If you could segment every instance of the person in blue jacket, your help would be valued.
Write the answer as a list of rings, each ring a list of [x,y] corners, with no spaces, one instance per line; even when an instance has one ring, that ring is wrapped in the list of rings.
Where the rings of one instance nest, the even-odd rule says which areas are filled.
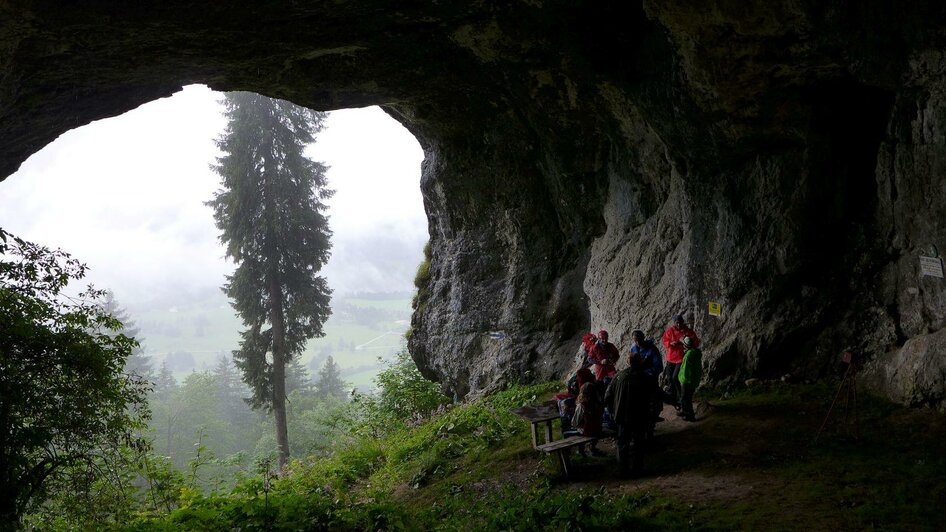
[[[663,363],[662,356],[652,339],[646,339],[643,331],[635,329],[632,333],[632,346],[629,352],[641,356],[641,371],[645,374],[652,389],[650,409],[652,416],[645,436],[648,441],[653,438],[656,421],[662,421],[660,414],[663,404],[663,400],[658,380],[663,370]]]

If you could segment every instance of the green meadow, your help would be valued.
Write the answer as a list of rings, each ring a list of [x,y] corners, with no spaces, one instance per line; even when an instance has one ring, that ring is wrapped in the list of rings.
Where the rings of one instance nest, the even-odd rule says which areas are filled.
[[[333,298],[333,314],[324,327],[325,336],[310,341],[299,360],[314,377],[328,356],[332,356],[342,371],[342,377],[354,387],[369,388],[379,368],[379,358],[387,360],[405,345],[404,334],[409,325],[411,310],[411,298],[402,294],[384,298],[348,298],[341,296]],[[242,324],[222,294],[188,306],[157,308],[131,313],[131,318],[140,330],[139,336],[146,355],[151,357],[153,367],[157,370],[165,359],[179,381],[193,371],[213,367],[221,356],[229,356],[230,352],[238,348]]]

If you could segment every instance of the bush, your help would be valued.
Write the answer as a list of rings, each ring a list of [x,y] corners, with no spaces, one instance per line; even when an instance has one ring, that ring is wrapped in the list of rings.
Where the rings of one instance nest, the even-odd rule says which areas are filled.
[[[41,511],[40,503],[63,485],[85,495],[90,502],[110,501],[108,505],[121,507],[123,499],[131,497],[135,487],[126,485],[127,478],[118,474],[111,482],[100,482],[131,454],[148,446],[137,435],[148,415],[145,397],[147,386],[141,379],[121,373],[137,342],[121,333],[122,323],[102,310],[106,292],[90,288],[73,299],[62,294],[70,281],[83,278],[86,267],[62,251],[53,251],[18,238],[0,229],[0,332],[0,432],[3,436],[0,445],[0,523],[17,523],[30,506]],[[80,508],[94,513],[103,504],[83,504]]]
[[[406,353],[401,353],[380,376],[378,384],[384,386],[376,396],[363,396],[352,405],[353,411],[362,410],[362,419],[350,418],[349,443],[328,457],[312,457],[306,461],[293,461],[283,478],[274,478],[264,466],[259,475],[244,479],[228,494],[213,493],[203,497],[197,492],[182,493],[178,507],[162,518],[149,520],[143,517],[133,528],[140,530],[226,530],[230,529],[315,530],[428,529],[442,519],[432,510],[418,513],[394,498],[395,488],[401,484],[416,488],[437,481],[456,469],[456,459],[486,461],[511,436],[528,430],[528,425],[508,410],[532,402],[557,387],[558,383],[514,388],[449,409],[445,408],[446,398],[437,391],[435,384],[423,379]],[[412,418],[413,408],[429,412],[435,408],[438,413],[417,424],[403,422]],[[500,518],[483,521],[477,518],[472,521],[487,526],[513,523]],[[366,424],[380,424],[384,433],[372,433],[364,428]],[[449,523],[460,529],[467,518],[459,515]],[[535,502],[540,507],[532,511],[541,514],[549,506]],[[504,518],[513,519],[513,507],[509,506]]]
[[[394,427],[403,425],[406,421],[418,422],[428,416],[442,406],[449,403],[449,398],[441,393],[437,384],[428,380],[422,375],[406,350],[402,350],[373,380],[379,389],[374,396],[361,396],[356,399],[356,405],[360,408],[362,419],[368,432],[375,435],[387,433]]]

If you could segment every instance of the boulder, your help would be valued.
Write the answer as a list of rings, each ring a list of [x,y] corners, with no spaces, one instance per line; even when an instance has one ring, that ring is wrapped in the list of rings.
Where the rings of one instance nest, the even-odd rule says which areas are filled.
[[[917,336],[908,340],[901,348],[877,357],[865,366],[862,380],[868,388],[904,404],[919,406],[942,406],[946,401],[946,329],[934,333]]]

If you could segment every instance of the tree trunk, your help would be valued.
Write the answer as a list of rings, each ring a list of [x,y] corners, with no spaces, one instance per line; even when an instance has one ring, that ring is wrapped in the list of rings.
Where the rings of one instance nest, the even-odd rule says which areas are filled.
[[[12,433],[10,420],[12,408],[8,402],[2,402],[2,409],[0,409],[0,532],[18,529],[20,513],[17,503],[24,487],[18,482],[14,464],[15,464],[14,451],[8,447],[8,439]]]
[[[8,530],[18,530],[20,514],[17,504],[18,499],[24,487],[10,480],[15,476],[6,468],[10,466],[9,461],[5,460],[5,454],[1,460],[3,469],[0,474],[4,480],[0,480],[0,532],[4,532]]]
[[[19,530],[20,525],[20,516],[17,510],[14,496],[3,493],[0,497],[0,532]]]
[[[286,409],[285,372],[286,359],[285,328],[283,317],[283,302],[282,291],[276,276],[271,273],[270,282],[271,312],[270,321],[272,325],[273,339],[273,408],[276,438],[278,447],[278,463],[280,471],[284,470],[288,463],[290,452],[289,448]]]
[[[272,344],[273,362],[272,385],[272,408],[274,416],[274,425],[278,450],[278,467],[282,473],[288,464],[290,453],[288,437],[286,410],[285,369],[287,350],[285,340],[284,303],[279,270],[279,251],[278,239],[273,228],[274,219],[278,218],[275,185],[277,178],[276,169],[279,164],[274,158],[275,151],[273,133],[278,127],[278,121],[270,107],[267,112],[268,126],[264,130],[261,144],[266,147],[261,150],[264,160],[263,168],[264,190],[263,202],[268,225],[266,243],[264,248],[269,270],[267,279],[270,302],[270,322],[272,326]]]

